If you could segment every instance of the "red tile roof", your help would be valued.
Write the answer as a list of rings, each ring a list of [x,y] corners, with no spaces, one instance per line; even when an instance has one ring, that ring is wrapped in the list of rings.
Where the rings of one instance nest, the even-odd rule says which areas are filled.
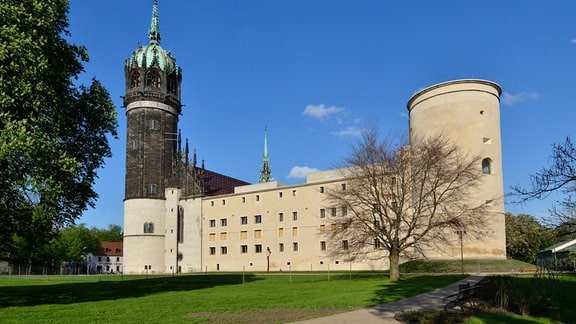
[[[229,194],[234,192],[234,187],[240,186],[249,185],[250,183],[227,176],[209,170],[205,170],[204,180],[205,190],[207,196],[213,196],[225,194]]]
[[[123,242],[114,242],[102,241],[101,244],[101,248],[93,255],[110,256],[123,256]]]

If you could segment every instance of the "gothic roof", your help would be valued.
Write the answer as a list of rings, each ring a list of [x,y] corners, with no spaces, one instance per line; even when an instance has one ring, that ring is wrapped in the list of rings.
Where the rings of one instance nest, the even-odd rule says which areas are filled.
[[[127,63],[132,67],[149,68],[154,66],[168,74],[177,69],[176,60],[169,51],[164,50],[160,45],[161,34],[159,29],[158,6],[158,1],[154,0],[153,6],[151,23],[148,34],[149,41],[148,45],[138,47],[133,53]]]

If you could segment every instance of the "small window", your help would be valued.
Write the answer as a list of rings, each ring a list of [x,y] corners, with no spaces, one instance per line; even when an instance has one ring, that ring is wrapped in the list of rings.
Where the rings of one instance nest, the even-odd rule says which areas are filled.
[[[336,208],[331,208],[331,216],[334,217],[336,216]]]
[[[216,253],[216,247],[209,247],[209,254],[211,255],[215,255]]]
[[[278,218],[279,222],[283,222],[284,221],[284,217],[283,213],[279,213],[278,216],[279,216]]]
[[[211,201],[211,207],[214,207],[214,201]]]
[[[257,224],[262,223],[262,216],[260,215],[255,215],[254,220],[255,218],[255,223]]]
[[[149,184],[148,187],[147,191],[148,195],[156,195],[157,193],[157,185],[155,184]]]
[[[374,240],[374,247],[375,249],[379,249],[383,246],[382,245],[381,241],[377,238],[375,239]]]
[[[243,239],[247,239],[247,231],[241,231],[240,234],[240,238]]]
[[[346,190],[346,185],[344,182],[342,185],[341,183],[341,188],[342,190]]]
[[[489,138],[483,138],[483,144],[491,144],[491,139]]]
[[[241,253],[248,253],[248,245],[241,245]]]
[[[225,218],[221,219],[221,226],[225,227],[226,225],[227,227],[227,220],[228,219]]]
[[[157,130],[159,128],[159,124],[158,120],[154,119],[150,119],[149,121],[148,119],[148,130]]]
[[[134,140],[132,140],[130,144],[130,147],[132,151],[134,151],[138,149],[138,141]]]
[[[279,243],[279,252],[284,252],[284,243]]]
[[[254,238],[261,238],[262,236],[262,230],[254,230]]]
[[[320,225],[320,229],[318,230],[320,230],[320,234],[325,234],[326,232],[326,226],[324,225]]]
[[[297,227],[293,227],[292,230],[292,236],[294,237],[298,236],[298,229]]]
[[[245,203],[246,202],[246,198],[244,197],[242,197],[242,203]]]
[[[323,187],[322,185],[319,189],[320,193],[324,193],[325,191],[324,185]]]
[[[342,216],[347,216],[347,206],[343,206],[341,209]]]
[[[337,224],[333,224],[332,223],[331,228],[332,233],[336,233],[337,231]]]
[[[99,262],[102,261],[102,257],[99,256],[98,259]]]
[[[220,240],[224,241],[227,240],[227,232],[221,232],[220,235]]]
[[[320,209],[320,218],[325,218],[326,216],[326,210],[324,209]]]
[[[326,251],[326,241],[321,241],[320,244],[320,250],[322,251]]]
[[[278,231],[278,235],[279,237],[283,237],[284,235],[284,228],[279,228]]]
[[[279,198],[282,198],[283,197],[283,193],[281,192],[279,192]]]
[[[248,224],[248,217],[246,216],[242,216],[241,219],[241,224],[244,225]]]
[[[292,196],[296,196],[296,190],[293,190],[292,192]]]
[[[261,244],[257,244],[253,247],[255,247],[255,253],[262,253],[262,246]]]
[[[222,199],[222,205],[226,205],[226,200],[224,199]]]
[[[144,230],[143,228],[144,233],[154,233],[154,223],[144,223]]]
[[[226,255],[227,253],[227,246],[222,246],[221,249],[221,253],[222,255]]]
[[[215,241],[216,234],[214,233],[210,233],[209,236],[209,241]]]
[[[293,251],[295,251],[295,252],[299,250],[298,242],[293,242]]]
[[[255,198],[256,201],[260,201],[260,196],[258,195],[256,195]]]
[[[298,214],[295,210],[292,214],[293,216],[293,221],[297,221],[298,219]]]
[[[486,158],[482,160],[482,173],[485,174],[491,174],[491,160],[488,158]]]
[[[343,240],[342,243],[342,247],[345,251],[346,250],[349,248],[348,240]]]
[[[209,226],[211,227],[215,227],[216,225],[216,221],[215,219],[211,219],[210,221],[209,219]]]

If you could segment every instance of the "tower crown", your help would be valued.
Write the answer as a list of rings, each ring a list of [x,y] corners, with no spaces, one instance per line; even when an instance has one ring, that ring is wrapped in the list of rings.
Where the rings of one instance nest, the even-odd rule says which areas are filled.
[[[158,5],[158,1],[154,0],[152,12],[152,17],[148,35],[149,43],[145,46],[140,46],[133,52],[131,57],[127,62],[127,67],[136,68],[142,68],[147,69],[151,67],[155,67],[162,71],[166,72],[168,74],[177,70],[176,60],[169,51],[164,50],[160,45],[161,34],[159,28]]]

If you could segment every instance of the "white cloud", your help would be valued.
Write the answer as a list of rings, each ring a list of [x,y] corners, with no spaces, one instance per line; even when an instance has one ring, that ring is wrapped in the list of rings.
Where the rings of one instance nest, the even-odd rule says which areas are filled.
[[[317,105],[307,105],[303,113],[303,115],[314,119],[323,120],[331,116],[336,115],[345,111],[345,108],[333,106],[327,107],[323,104]]]
[[[504,92],[502,99],[503,104],[508,105],[513,105],[520,102],[529,101],[533,101],[537,100],[539,96],[538,93],[520,92],[522,93],[512,94]]]
[[[347,127],[346,129],[338,131],[331,132],[330,134],[336,136],[342,137],[349,136],[355,137],[357,136],[361,136],[363,130],[362,128],[352,127]]]
[[[576,44],[576,38],[575,40],[574,38],[570,40],[571,45],[572,44]]]
[[[290,171],[287,177],[290,178],[297,178],[301,179],[306,177],[309,173],[317,172],[320,170],[313,168],[312,168],[305,166],[294,166]]]

